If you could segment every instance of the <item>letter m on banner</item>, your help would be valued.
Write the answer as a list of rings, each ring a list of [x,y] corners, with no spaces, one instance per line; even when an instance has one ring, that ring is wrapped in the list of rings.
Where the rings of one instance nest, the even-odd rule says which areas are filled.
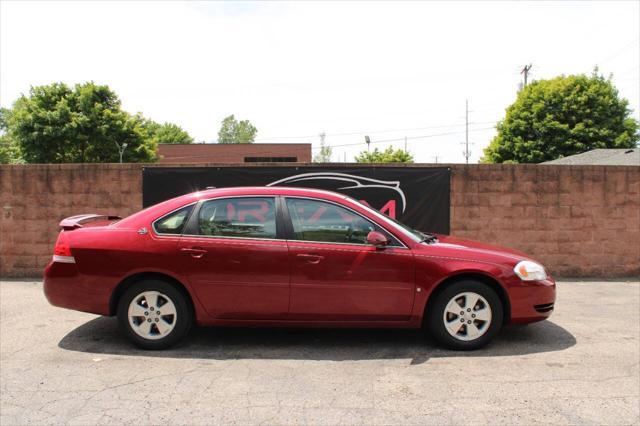
[[[381,207],[379,211],[384,214],[385,214],[394,219],[396,219],[397,218],[396,213],[396,200],[389,200]],[[361,203],[371,207],[369,203],[365,200],[359,200]]]

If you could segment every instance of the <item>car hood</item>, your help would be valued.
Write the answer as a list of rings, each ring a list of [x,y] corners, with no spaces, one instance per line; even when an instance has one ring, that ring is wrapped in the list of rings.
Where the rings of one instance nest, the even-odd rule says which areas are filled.
[[[510,265],[514,265],[521,260],[533,260],[523,252],[513,249],[472,240],[463,239],[446,235],[441,235],[437,234],[438,242],[433,244],[422,244],[423,248],[427,250],[437,250],[440,255],[468,259],[484,261],[492,263],[505,263]]]

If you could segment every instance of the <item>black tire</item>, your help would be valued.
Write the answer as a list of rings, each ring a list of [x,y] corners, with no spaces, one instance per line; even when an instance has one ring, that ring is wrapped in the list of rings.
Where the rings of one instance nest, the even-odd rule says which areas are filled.
[[[150,350],[159,350],[168,348],[178,343],[188,334],[193,322],[193,315],[191,307],[185,295],[173,285],[167,282],[160,280],[145,280],[136,283],[126,290],[118,302],[117,313],[118,321],[121,332],[133,343],[140,348]],[[146,291],[155,291],[169,298],[175,307],[176,315],[172,319],[175,323],[172,330],[165,336],[153,339],[145,338],[136,333],[129,321],[128,313],[129,307],[132,301]]]
[[[467,351],[479,349],[488,343],[498,333],[502,326],[504,314],[504,310],[500,299],[494,290],[486,284],[477,281],[467,280],[456,282],[450,285],[438,294],[426,313],[425,322],[426,331],[441,345],[450,349]],[[475,293],[481,296],[487,301],[491,311],[491,318],[483,334],[472,340],[462,340],[451,335],[446,327],[444,318],[446,306],[455,296],[465,292],[470,293]],[[484,322],[478,322],[479,327],[485,327]]]

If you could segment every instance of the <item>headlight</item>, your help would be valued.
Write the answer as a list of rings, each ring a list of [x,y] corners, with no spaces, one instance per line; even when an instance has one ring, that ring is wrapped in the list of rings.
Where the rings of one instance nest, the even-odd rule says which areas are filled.
[[[514,272],[518,277],[524,281],[532,281],[543,280],[547,278],[548,276],[543,266],[537,263],[530,261],[520,261],[514,268]]]

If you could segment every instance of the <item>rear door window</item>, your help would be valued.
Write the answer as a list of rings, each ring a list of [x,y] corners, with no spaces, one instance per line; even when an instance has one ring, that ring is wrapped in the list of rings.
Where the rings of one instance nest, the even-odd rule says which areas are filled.
[[[274,197],[239,197],[213,200],[204,202],[198,213],[198,234],[204,236],[276,239],[276,213]]]
[[[193,204],[185,207],[168,214],[154,222],[153,227],[157,234],[164,234],[181,235],[187,222],[187,220],[194,206]]]

